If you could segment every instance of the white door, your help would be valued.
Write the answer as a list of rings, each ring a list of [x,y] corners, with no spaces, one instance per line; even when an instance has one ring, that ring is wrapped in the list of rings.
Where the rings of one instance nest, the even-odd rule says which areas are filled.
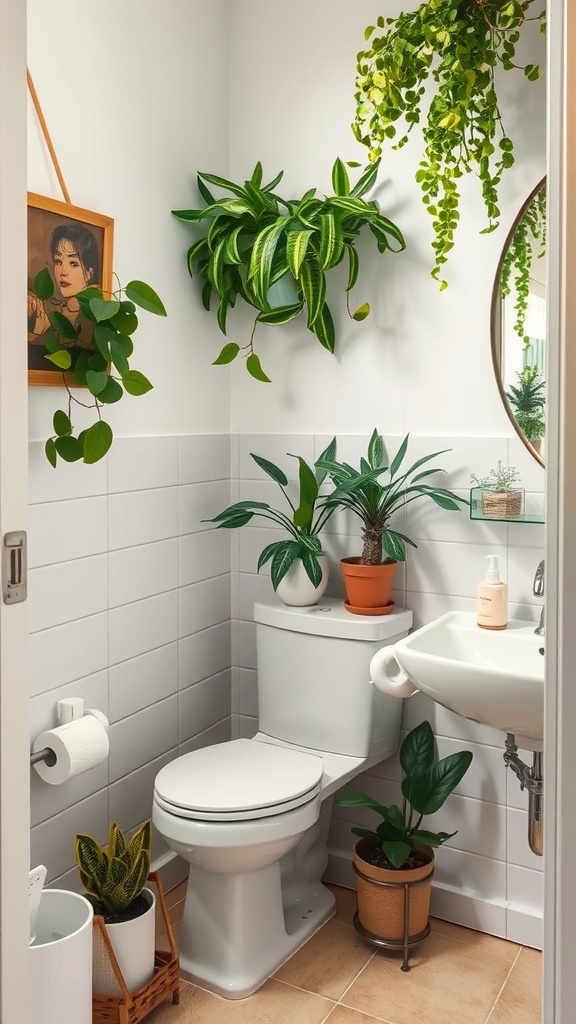
[[[550,283],[550,348],[548,366],[547,524],[546,567],[546,652],[547,674],[545,721],[545,855],[544,1024],[572,1024],[576,1017],[576,973],[574,969],[574,922],[576,918],[576,884],[574,870],[576,844],[576,354],[576,6],[572,0],[548,0],[549,161],[548,190],[549,202],[548,246]]]
[[[26,289],[26,78],[25,0],[0,0],[0,540],[9,532],[25,529],[27,488],[27,407],[25,293]],[[29,869],[29,770],[27,639],[27,603],[8,606],[0,599],[0,1020],[5,1024],[28,1024],[27,996],[28,934],[27,878]]]

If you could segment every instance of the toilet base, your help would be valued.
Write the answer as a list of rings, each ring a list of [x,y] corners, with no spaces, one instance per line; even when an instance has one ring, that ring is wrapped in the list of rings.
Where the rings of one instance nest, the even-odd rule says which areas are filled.
[[[180,968],[183,978],[229,999],[240,999],[251,995],[319,928],[334,914],[335,900],[333,894],[320,883],[302,888],[300,892],[291,891],[290,905],[282,906],[279,863],[275,863],[256,871],[233,875],[210,873],[191,865],[187,894],[179,941]]]

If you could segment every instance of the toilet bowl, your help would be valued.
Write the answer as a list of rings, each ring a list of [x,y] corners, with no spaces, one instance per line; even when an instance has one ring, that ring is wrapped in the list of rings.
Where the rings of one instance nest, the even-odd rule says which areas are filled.
[[[251,739],[230,740],[183,755],[161,769],[155,781],[152,820],[171,848],[189,862],[190,872],[179,941],[181,973],[193,982],[232,999],[250,995],[334,913],[334,896],[320,881],[327,865],[327,841],[333,794],[363,770],[396,752],[402,703],[379,692],[368,679],[370,657],[385,639],[406,635],[412,614],[401,610],[394,616],[351,623],[340,602],[327,602],[315,609],[289,609],[272,602],[256,607],[261,732]],[[286,730],[278,725],[278,703],[281,721],[288,722]]]

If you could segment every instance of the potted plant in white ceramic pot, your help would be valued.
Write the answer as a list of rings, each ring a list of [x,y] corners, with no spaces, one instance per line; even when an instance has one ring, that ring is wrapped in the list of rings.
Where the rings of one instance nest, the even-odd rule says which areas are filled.
[[[347,595],[346,607],[350,612],[362,614],[384,614],[391,610],[390,594],[398,562],[406,559],[406,545],[417,546],[411,539],[391,526],[390,519],[396,512],[417,500],[428,498],[444,510],[459,511],[458,503],[467,504],[467,500],[446,489],[426,483],[427,478],[445,471],[436,466],[422,470],[420,468],[451,449],[432,453],[420,458],[406,470],[402,470],[410,435],[405,437],[392,460],[388,459],[382,437],[375,428],[370,439],[366,457],[360,460],[360,469],[322,457],[318,461],[317,466],[326,471],[336,485],[335,490],[322,500],[325,508],[332,510],[339,508],[348,509],[362,520],[363,549],[360,556],[346,557],[340,561]]]
[[[145,887],[150,868],[151,820],[146,820],[128,839],[115,822],[111,823],[108,846],[104,849],[91,835],[77,834],[75,841],[75,856],[87,897],[93,905],[94,913],[103,917],[107,933],[128,990],[134,993],[150,980],[154,971],[155,925],[155,899],[153,891]],[[104,943],[97,941],[95,932],[93,964],[93,992],[116,996],[120,991]]]
[[[410,891],[408,941],[419,941],[427,932],[435,848],[440,846],[457,833],[433,832],[421,827],[423,818],[438,811],[462,779],[471,764],[473,755],[467,749],[436,760],[434,736],[429,722],[423,721],[408,734],[400,746],[399,759],[403,774],[401,785],[402,804],[386,806],[363,792],[349,791],[338,799],[337,806],[369,808],[382,820],[374,830],[353,826],[351,832],[361,839],[355,846],[354,865],[357,877],[358,923],[365,936],[403,945],[404,933],[405,884],[415,887]]]
[[[333,438],[312,469],[301,456],[293,456],[299,462],[299,492],[297,504],[292,501],[288,492],[288,478],[282,469],[263,457],[251,453],[252,459],[279,487],[290,510],[288,514],[261,501],[245,500],[233,504],[208,521],[215,523],[218,528],[232,529],[246,526],[255,516],[270,521],[281,527],[289,537],[267,544],[258,558],[257,572],[270,561],[270,572],[273,589],[286,605],[305,606],[315,604],[325,591],[328,581],[328,560],[318,536],[335,509],[319,506],[319,492],[327,472],[319,466],[321,461],[334,459],[337,439]]]

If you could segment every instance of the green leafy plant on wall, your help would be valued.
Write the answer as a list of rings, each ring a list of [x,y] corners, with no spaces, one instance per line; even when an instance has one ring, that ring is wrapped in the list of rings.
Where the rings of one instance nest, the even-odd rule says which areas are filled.
[[[502,173],[514,164],[514,143],[505,130],[498,100],[495,75],[499,67],[510,72],[517,68],[516,49],[522,27],[527,21],[540,20],[541,31],[545,31],[544,15],[528,17],[535,0],[512,0],[504,4],[497,0],[426,0],[413,11],[389,18],[379,17],[376,25],[366,27],[365,38],[371,45],[357,55],[355,137],[369,149],[370,160],[379,160],[384,145],[395,140],[394,149],[404,146],[414,125],[422,124],[424,151],[416,177],[421,187],[423,201],[433,219],[434,277],[444,289],[447,282],[441,277],[459,220],[459,178],[471,171],[477,175],[489,221],[484,233],[496,229],[499,217],[498,192]],[[528,80],[535,81],[540,77],[539,65],[527,64],[521,69]],[[403,121],[406,130],[399,135],[397,122]]]
[[[332,169],[333,196],[321,197],[313,187],[298,199],[283,199],[275,191],[283,176],[283,172],[264,185],[262,165],[257,163],[250,179],[240,185],[211,173],[198,173],[196,185],[205,204],[204,208],[171,211],[180,221],[207,226],[207,233],[193,243],[186,254],[189,273],[202,279],[202,303],[209,312],[214,299],[218,326],[225,336],[228,332],[228,313],[239,297],[256,311],[251,336],[244,346],[230,340],[221,350],[213,365],[229,364],[239,356],[244,358],[249,375],[260,381],[270,382],[253,347],[257,324],[272,326],[287,324],[305,310],[308,328],[326,350],[334,352],[336,336],[332,315],[326,299],[326,273],[346,259],[348,266],[346,290],[348,314],[355,320],[364,320],[370,313],[369,303],[363,303],[352,313],[348,297],[358,278],[359,260],[356,241],[363,227],[368,227],[374,237],[379,253],[403,250],[405,243],[400,229],[381,213],[378,201],[363,198],[374,184],[378,170],[378,160],[367,167],[352,187],[345,164],[337,158]],[[230,192],[232,196],[216,199],[205,183]]]
[[[77,319],[73,324],[61,312],[53,311],[48,314],[51,327],[45,336],[46,359],[61,370],[67,394],[67,408],[57,410],[53,417],[54,434],[46,441],[45,452],[48,460],[55,469],[59,457],[66,462],[96,463],[107,454],[113,441],[113,430],[102,416],[102,409],[121,400],[125,393],[134,396],[145,395],[153,386],[141,371],[131,369],[129,361],[134,351],[133,338],[139,323],[136,307],[161,316],[166,316],[164,305],[154,290],[145,282],[135,280],[106,297],[99,287],[91,286],[76,294],[80,309]],[[55,286],[50,272],[44,268],[34,279],[31,292],[44,303],[53,296]],[[92,425],[76,434],[72,421],[73,405],[94,410],[96,419]],[[89,404],[70,389],[76,386],[85,387],[94,400]],[[90,340],[80,348],[78,341],[81,333]]]
[[[503,261],[500,276],[500,289],[502,300],[510,295],[513,287],[515,294],[514,307],[515,315],[514,330],[527,349],[531,341],[525,332],[525,326],[530,288],[530,278],[534,259],[542,259],[546,253],[546,189],[543,185],[531,199],[519,220],[512,236]]]

